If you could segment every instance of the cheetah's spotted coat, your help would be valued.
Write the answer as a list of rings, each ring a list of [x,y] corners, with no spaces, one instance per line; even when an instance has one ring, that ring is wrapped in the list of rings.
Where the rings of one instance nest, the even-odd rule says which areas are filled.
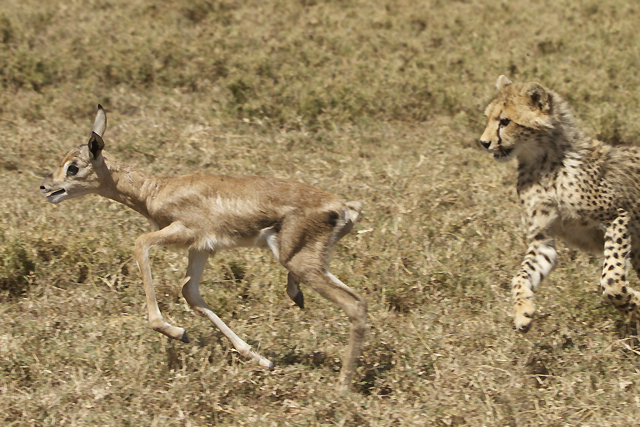
[[[514,84],[504,76],[499,76],[497,83],[499,94],[486,109],[488,124],[479,142],[500,161],[518,158],[517,191],[524,209],[530,245],[519,270],[512,282],[515,323],[516,328],[526,330],[530,327],[535,309],[533,301],[535,289],[555,266],[557,257],[554,238],[559,237],[579,248],[594,251],[604,250],[604,264],[600,284],[604,297],[611,301],[619,312],[633,320],[640,321],[640,294],[629,287],[625,277],[629,261],[640,277],[640,150],[636,147],[612,147],[587,136],[579,129],[567,104],[558,94],[537,83]]]

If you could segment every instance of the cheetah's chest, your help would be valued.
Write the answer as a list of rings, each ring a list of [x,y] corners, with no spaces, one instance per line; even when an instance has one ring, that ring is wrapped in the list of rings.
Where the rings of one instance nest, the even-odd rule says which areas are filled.
[[[558,213],[558,219],[551,227],[552,234],[564,240],[571,246],[592,252],[600,252],[604,244],[604,235],[602,223],[605,216],[608,216],[608,211],[602,202],[604,198],[600,187],[595,183],[592,176],[584,171],[578,171],[574,173],[559,173],[555,183],[549,190],[548,194],[554,200]]]
[[[561,217],[565,220],[577,220],[584,225],[593,226],[598,226],[611,215],[613,207],[612,203],[611,190],[607,182],[600,179],[595,167],[585,166],[579,168],[575,166],[560,170],[554,183],[552,192]]]

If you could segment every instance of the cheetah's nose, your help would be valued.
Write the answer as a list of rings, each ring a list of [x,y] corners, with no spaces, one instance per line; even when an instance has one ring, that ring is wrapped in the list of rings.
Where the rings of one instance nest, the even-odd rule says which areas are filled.
[[[479,141],[482,146],[486,149],[489,149],[489,147],[491,144],[491,142],[489,141],[485,141],[481,140]]]

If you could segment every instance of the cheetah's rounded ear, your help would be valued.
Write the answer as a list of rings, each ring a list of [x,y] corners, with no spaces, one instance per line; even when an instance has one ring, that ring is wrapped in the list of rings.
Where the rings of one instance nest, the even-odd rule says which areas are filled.
[[[522,90],[521,94],[525,99],[531,112],[530,121],[530,125],[537,128],[553,128],[553,122],[551,112],[551,98],[549,92],[539,83],[532,82],[525,85]]]
[[[507,86],[512,84],[513,82],[504,75],[500,75],[497,80],[496,82],[496,86],[499,91],[501,91]]]
[[[548,113],[551,107],[551,105],[548,92],[541,84],[537,83],[529,83],[524,87],[523,91],[530,99],[533,107],[538,109],[544,113]]]

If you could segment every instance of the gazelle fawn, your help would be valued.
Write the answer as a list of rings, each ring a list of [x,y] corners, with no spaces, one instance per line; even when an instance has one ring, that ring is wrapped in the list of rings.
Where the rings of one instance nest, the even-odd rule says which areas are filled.
[[[210,320],[226,336],[241,355],[254,359],[262,366],[272,368],[273,363],[258,354],[223,322],[202,299],[198,285],[208,258],[217,251],[243,246],[268,247],[288,272],[286,292],[300,308],[304,308],[303,295],[299,285],[303,283],[342,308],[350,320],[350,336],[338,383],[340,393],[348,390],[362,346],[366,328],[367,302],[328,271],[328,263],[334,244],[351,230],[360,213],[361,204],[357,202],[343,202],[333,195],[304,184],[288,180],[262,177],[214,175],[198,173],[179,177],[157,177],[119,163],[104,150],[103,136],[107,122],[105,110],[99,105],[89,142],[71,150],[63,159],[58,169],[44,179],[40,187],[48,202],[55,203],[92,193],[120,202],[146,217],[157,230],[137,237],[133,251],[142,276],[151,328],[173,339],[189,342],[185,329],[171,325],[164,320],[157,303],[149,260],[150,247],[166,245],[188,249],[188,266],[182,289],[183,296],[193,309]]]

